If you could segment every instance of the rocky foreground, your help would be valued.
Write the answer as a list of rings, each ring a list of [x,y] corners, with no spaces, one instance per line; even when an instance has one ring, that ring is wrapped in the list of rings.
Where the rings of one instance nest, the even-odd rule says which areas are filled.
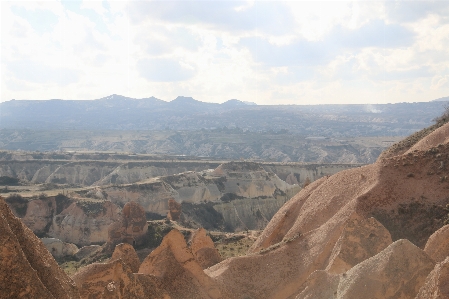
[[[137,259],[133,247],[125,244],[116,246],[112,259],[105,263],[95,263],[81,269],[71,279],[61,271],[41,242],[10,211],[4,202],[0,202],[1,247],[0,254],[0,297],[7,298],[257,298],[449,298],[449,241],[448,191],[449,187],[449,123],[398,151],[390,151],[373,164],[359,168],[343,171],[332,176],[319,179],[302,190],[278,211],[245,256],[231,258],[221,261],[211,241],[201,228],[187,243],[180,231],[172,230],[164,239],[161,245],[149,254],[141,264]]]

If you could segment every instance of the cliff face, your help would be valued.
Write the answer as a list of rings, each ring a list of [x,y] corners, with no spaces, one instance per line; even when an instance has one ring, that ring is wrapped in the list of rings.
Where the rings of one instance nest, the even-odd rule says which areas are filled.
[[[59,267],[42,242],[17,218],[13,215],[3,199],[0,199],[0,293],[2,298],[69,298],[73,299],[80,298],[78,291],[73,282]]]
[[[94,244],[102,244],[108,241],[108,229],[111,224],[119,220],[120,212],[120,208],[108,201],[100,202],[83,202],[79,201],[73,203],[67,208],[53,218],[52,223],[49,230],[48,235],[62,240],[66,242],[77,244],[78,246],[82,246]]]

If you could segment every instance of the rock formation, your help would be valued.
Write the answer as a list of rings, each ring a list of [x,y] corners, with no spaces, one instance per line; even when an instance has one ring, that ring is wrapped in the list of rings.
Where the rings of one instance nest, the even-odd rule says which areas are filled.
[[[206,235],[206,230],[202,228],[196,230],[193,234],[191,238],[190,244],[190,248],[195,259],[202,268],[205,269],[218,263],[222,260],[222,259],[211,238]]]
[[[111,223],[119,220],[120,208],[109,201],[88,202],[86,201],[78,201],[73,203],[67,208],[53,218],[53,222],[50,228],[48,235],[62,240],[65,242],[73,243],[80,246],[95,244],[102,244],[108,241],[108,228]]]
[[[139,269],[139,273],[154,276],[162,281],[162,288],[168,292],[171,298],[222,298],[219,285],[204,273],[202,267],[198,264],[189,248],[188,248],[183,236],[178,230],[174,229],[165,236],[160,246],[158,247],[144,260]]]
[[[115,261],[116,260],[121,259],[125,265],[129,266],[132,272],[133,273],[137,273],[139,269],[140,265],[140,261],[138,256],[136,252],[133,247],[129,244],[125,243],[121,243],[116,246],[112,255],[111,260],[111,261]]]
[[[340,280],[337,292],[337,298],[368,298],[372,299],[399,298],[414,298],[425,281],[427,276],[433,268],[434,264],[432,260],[421,250],[407,240],[398,240],[377,255],[371,258],[366,260],[354,267],[343,275]]]
[[[3,199],[0,199],[0,293],[1,298],[79,298],[79,294],[72,280],[60,269],[55,261],[42,242],[17,218],[12,213]]]
[[[170,198],[168,201],[168,204],[169,210],[167,214],[167,218],[170,220],[174,221],[178,221],[180,217],[182,211],[181,208],[181,204],[177,203],[174,199]]]
[[[69,243],[63,242],[61,240],[53,238],[42,238],[41,240],[47,249],[52,255],[55,259],[58,259],[63,258],[69,256],[75,256],[76,254],[79,250],[77,246],[73,244]]]
[[[336,274],[344,273],[359,263],[375,255],[392,243],[390,234],[378,221],[371,217],[371,218],[361,220],[355,219],[348,221],[339,239],[335,245],[332,252],[329,263],[326,269],[329,273]]]
[[[426,279],[425,283],[420,289],[418,294],[415,299],[434,299],[449,298],[449,287],[448,283],[449,279],[449,256],[443,262],[438,263]]]
[[[449,255],[449,225],[445,225],[430,236],[425,246],[424,251],[436,262],[441,262],[446,259]]]
[[[104,299],[108,298],[121,299],[149,298],[162,299],[168,299],[166,292],[159,288],[160,283],[156,278],[146,275],[133,274],[128,266],[124,264],[122,260],[118,259],[107,263],[94,263],[83,268],[72,277],[80,291],[81,299]]]
[[[147,235],[148,226],[146,220],[145,211],[142,206],[135,202],[127,202],[123,208],[120,219],[109,226],[108,231],[108,242],[112,244],[127,243],[133,245],[141,245],[145,242]]]

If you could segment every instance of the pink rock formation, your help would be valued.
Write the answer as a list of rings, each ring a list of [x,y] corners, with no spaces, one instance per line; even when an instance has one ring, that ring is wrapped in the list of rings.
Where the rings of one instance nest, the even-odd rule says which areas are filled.
[[[371,217],[371,218],[359,220],[360,219],[355,219],[348,221],[339,239],[333,249],[329,263],[326,269],[329,273],[336,274],[343,273],[350,269],[357,264],[375,255],[392,243],[390,233],[375,219]]]
[[[131,244],[134,246],[144,244],[148,227],[146,220],[145,211],[142,206],[135,202],[127,202],[122,210],[122,214],[119,221],[117,221],[109,226],[108,233],[109,237],[108,242],[112,244],[126,243]]]
[[[206,230],[203,228],[199,228],[193,233],[190,244],[190,248],[194,257],[203,269],[205,269],[219,263],[222,259],[211,238],[206,235]]]
[[[79,298],[79,294],[72,280],[60,269],[55,261],[42,242],[17,218],[12,213],[6,204],[4,200],[0,198],[0,298]]]
[[[169,298],[166,292],[159,287],[160,281],[153,277],[145,275],[132,274],[130,267],[126,266],[121,259],[105,263],[94,263],[83,268],[72,277],[76,284],[80,290],[81,298],[90,299],[97,299],[116,298],[125,299],[146,298],[165,299]]]
[[[449,257],[440,263],[438,263],[426,279],[425,283],[420,289],[418,294],[415,299],[436,299],[449,298]]]
[[[136,252],[133,247],[129,244],[125,243],[117,244],[112,255],[111,260],[111,261],[115,261],[116,260],[121,259],[125,265],[129,266],[132,272],[133,273],[137,273],[139,269],[140,263],[140,261]]]
[[[155,276],[162,282],[162,288],[168,292],[171,298],[221,298],[221,292],[217,284],[204,273],[202,268],[196,261],[190,249],[188,248],[183,236],[178,230],[174,229],[164,237],[160,246],[150,253],[140,266],[139,273]]]
[[[425,246],[424,251],[436,262],[441,262],[446,259],[449,255],[449,225],[445,225],[430,236]]]
[[[420,249],[407,240],[398,240],[389,246],[384,250],[372,258],[368,259],[354,267],[342,276],[338,288],[338,298],[365,298],[376,299],[399,298],[414,298],[425,281],[427,276],[433,268],[434,264],[432,260]]]

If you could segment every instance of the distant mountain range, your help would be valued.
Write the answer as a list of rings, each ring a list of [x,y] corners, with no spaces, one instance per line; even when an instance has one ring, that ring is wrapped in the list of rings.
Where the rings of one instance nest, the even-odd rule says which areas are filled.
[[[229,129],[238,128],[244,131],[259,132],[274,132],[282,130],[309,136],[339,137],[350,136],[406,136],[430,124],[434,118],[442,114],[446,105],[445,98],[429,102],[385,104],[311,105],[258,105],[233,99],[221,104],[201,102],[189,97],[178,97],[169,103],[153,97],[137,99],[116,95],[112,95],[96,100],[13,100],[0,103],[0,129],[65,130],[215,130],[225,128]]]

